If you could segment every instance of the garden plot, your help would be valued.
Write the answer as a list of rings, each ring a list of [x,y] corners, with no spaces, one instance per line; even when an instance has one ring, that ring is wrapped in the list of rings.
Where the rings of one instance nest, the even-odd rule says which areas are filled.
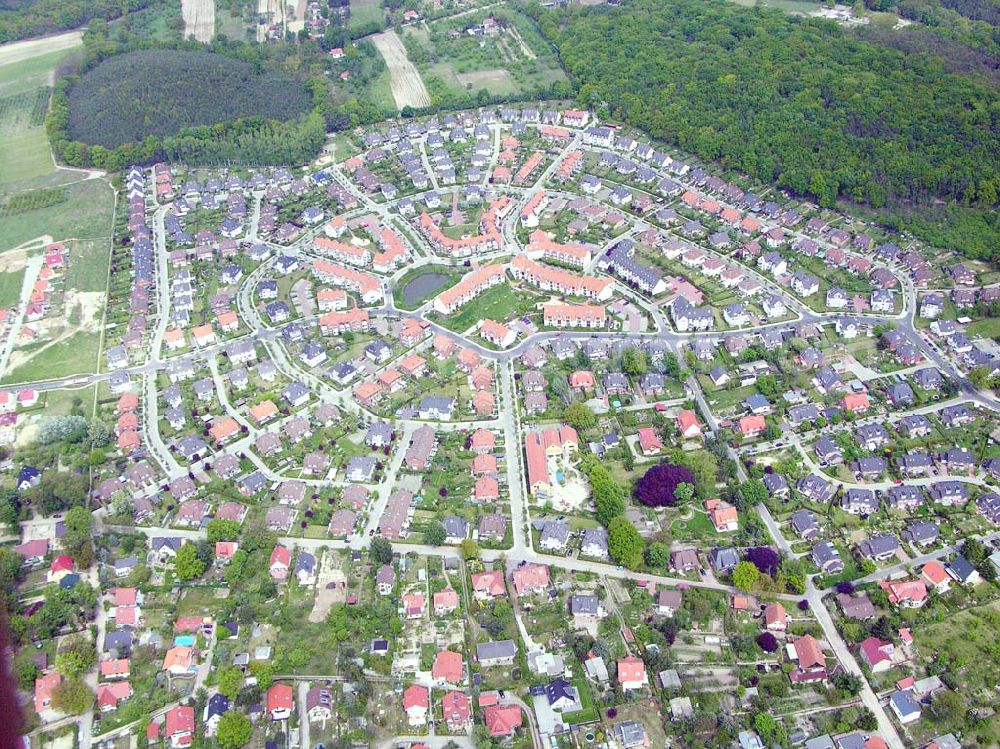
[[[347,583],[346,576],[340,566],[340,556],[334,553],[325,553],[322,558],[317,579],[317,589],[313,607],[308,617],[309,622],[318,623],[326,620],[328,614],[334,604],[342,604],[346,602],[347,592]]]

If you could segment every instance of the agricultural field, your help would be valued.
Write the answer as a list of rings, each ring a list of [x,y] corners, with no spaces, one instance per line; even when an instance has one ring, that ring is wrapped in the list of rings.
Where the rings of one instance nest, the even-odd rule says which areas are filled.
[[[406,29],[404,39],[408,56],[423,76],[429,87],[442,86],[454,92],[477,92],[484,89],[492,95],[501,96],[550,87],[554,82],[566,80],[557,58],[529,18],[515,11],[505,9],[495,14],[485,11],[460,16]]]
[[[396,32],[391,30],[372,36],[373,43],[386,62],[392,94],[396,105],[401,110],[406,107],[421,108],[431,105],[431,99],[419,72],[408,58],[406,49]]]
[[[78,54],[77,47],[61,48],[62,44],[54,44],[56,51],[46,51],[46,48],[36,47],[26,49],[22,56],[0,53],[0,195],[22,181],[49,176],[55,173],[55,167],[51,157],[44,127],[44,121],[53,78],[56,68]],[[79,44],[79,37],[74,35],[75,44]]]

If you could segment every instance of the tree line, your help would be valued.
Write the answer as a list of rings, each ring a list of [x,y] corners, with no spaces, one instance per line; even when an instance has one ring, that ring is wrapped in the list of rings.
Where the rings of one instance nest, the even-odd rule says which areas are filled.
[[[140,10],[150,4],[151,0],[34,0],[30,2],[5,3],[5,8],[0,11],[0,44],[77,28],[96,18],[111,20],[119,17],[126,11]]]

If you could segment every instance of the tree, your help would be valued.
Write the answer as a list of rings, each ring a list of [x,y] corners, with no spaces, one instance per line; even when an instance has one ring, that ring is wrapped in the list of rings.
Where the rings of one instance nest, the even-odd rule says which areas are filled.
[[[891,641],[895,630],[892,623],[887,617],[883,615],[876,620],[871,629],[872,635],[884,641]]]
[[[609,552],[612,558],[620,564],[630,569],[638,569],[643,561],[643,540],[633,524],[622,515],[611,520],[608,530],[608,536]]]
[[[97,449],[105,447],[109,445],[113,438],[113,433],[110,427],[103,421],[95,416],[88,425],[87,437],[90,444],[91,448]]]
[[[969,708],[960,692],[945,689],[938,692],[933,696],[930,709],[936,720],[942,724],[954,726],[961,726],[965,720],[966,714]]]
[[[243,672],[237,667],[231,666],[222,669],[219,674],[218,688],[220,693],[234,701],[244,684],[244,677]]]
[[[597,424],[597,418],[592,409],[583,403],[577,402],[566,407],[563,416],[566,422],[579,431],[583,431],[594,428]]]
[[[65,519],[66,531],[63,542],[66,549],[80,568],[88,568],[94,559],[92,542],[93,534],[93,524],[91,512],[86,507],[79,506],[71,508],[66,514]]]
[[[963,544],[962,549],[962,554],[973,566],[977,566],[981,565],[988,555],[988,550],[985,544],[981,540],[974,538],[967,538]]]
[[[249,664],[249,669],[251,673],[257,680],[259,688],[265,692],[271,685],[273,681],[273,673],[272,666],[267,661],[254,661]],[[342,610],[347,611],[341,607]]]
[[[753,563],[762,574],[768,575],[773,577],[778,570],[781,563],[781,558],[779,553],[774,548],[763,546],[749,549],[746,554],[747,560]]]
[[[214,518],[206,525],[207,539],[212,544],[221,541],[231,541],[236,540],[239,536],[241,528],[237,521],[220,518]]]
[[[15,662],[14,673],[19,688],[25,691],[29,691],[33,688],[35,680],[40,674],[38,667],[31,658],[23,657]]]
[[[590,483],[596,507],[596,515],[598,522],[607,527],[613,518],[623,513],[625,508],[625,492],[623,488],[610,474],[604,466],[596,463],[589,473]]]
[[[784,728],[770,713],[760,712],[754,716],[754,726],[757,732],[761,736],[766,746],[775,743],[784,745],[788,739]]]
[[[473,727],[472,734],[472,739],[475,749],[495,749],[496,744],[492,739],[488,728],[484,725],[478,723]]]
[[[678,503],[687,503],[694,499],[695,491],[695,487],[692,483],[682,482],[677,487],[674,492],[674,496]]]
[[[647,565],[654,569],[662,569],[668,566],[670,559],[670,552],[669,548],[666,544],[659,542],[653,542],[648,545],[645,552],[645,560]]]
[[[252,737],[253,727],[249,718],[243,713],[237,710],[230,710],[221,716],[217,729],[217,738],[219,746],[223,749],[238,749],[248,744]]]
[[[478,558],[479,554],[479,548],[475,541],[469,538],[465,538],[460,543],[459,548],[463,559],[470,560]]]
[[[93,706],[95,697],[93,692],[81,678],[68,678],[61,681],[52,691],[52,705],[55,709],[68,715],[81,715]]]
[[[741,561],[736,566],[732,574],[732,578],[734,586],[743,591],[748,592],[756,588],[760,578],[760,573],[757,567],[751,561]]]
[[[21,507],[20,499],[16,489],[10,488],[0,489],[0,523],[12,531],[17,529],[20,517]]]
[[[83,476],[72,471],[47,470],[42,473],[38,484],[25,492],[25,497],[45,514],[60,512],[84,503],[87,493],[87,484]]]
[[[762,632],[756,639],[757,645],[764,651],[770,653],[775,652],[778,648],[778,641],[774,634],[770,632]]]
[[[682,466],[665,463],[660,463],[649,468],[636,484],[635,493],[638,500],[646,506],[654,507],[675,506],[678,502],[676,491],[680,484],[694,484],[694,478],[689,470]]]
[[[85,418],[78,416],[45,416],[40,421],[37,441],[43,445],[52,444],[56,442],[77,443],[83,440],[88,432],[88,424]]]
[[[741,484],[739,490],[739,495],[743,502],[743,507],[748,508],[754,505],[765,502],[768,498],[768,494],[764,483],[759,479],[754,478],[746,481]]]
[[[860,677],[842,670],[834,676],[833,683],[836,688],[852,696],[859,694],[863,687],[863,683]]]
[[[369,557],[374,564],[380,565],[389,564],[392,560],[392,545],[388,540],[380,537],[376,537],[371,540],[369,548]]]
[[[645,352],[641,350],[633,348],[629,348],[623,352],[621,360],[621,365],[624,372],[634,377],[640,376],[648,371],[648,360]]]
[[[175,557],[174,564],[174,570],[179,580],[184,581],[189,581],[199,577],[205,572],[205,564],[198,556],[195,544],[191,543],[185,543],[178,551]]]
[[[0,595],[5,596],[10,595],[19,581],[23,579],[24,573],[21,563],[23,560],[10,546],[4,546],[0,548]]]
[[[446,531],[442,523],[436,520],[432,520],[426,524],[423,533],[423,538],[425,543],[432,546],[439,546],[444,544],[446,536]]]
[[[75,637],[65,645],[56,656],[56,668],[67,677],[73,678],[82,676],[90,670],[96,662],[97,658],[96,650],[91,644],[81,637]]]

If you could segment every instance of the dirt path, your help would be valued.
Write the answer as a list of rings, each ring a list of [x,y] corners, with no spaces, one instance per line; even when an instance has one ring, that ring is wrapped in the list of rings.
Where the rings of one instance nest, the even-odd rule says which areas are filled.
[[[522,51],[526,57],[532,60],[537,59],[537,56],[524,41],[519,31],[515,26],[511,25],[509,29],[511,36],[517,41],[520,46]]]
[[[210,42],[215,32],[215,5],[214,0],[181,0],[182,14],[185,25],[185,38],[192,36],[199,42]]]
[[[385,61],[390,72],[390,80],[393,96],[397,106],[401,110],[407,106],[418,108],[430,106],[431,99],[419,73],[408,58],[402,41],[394,31],[387,31],[370,37]]]
[[[21,41],[0,45],[0,66],[18,62],[35,57],[72,48],[81,44],[83,33],[80,29],[56,35]]]

